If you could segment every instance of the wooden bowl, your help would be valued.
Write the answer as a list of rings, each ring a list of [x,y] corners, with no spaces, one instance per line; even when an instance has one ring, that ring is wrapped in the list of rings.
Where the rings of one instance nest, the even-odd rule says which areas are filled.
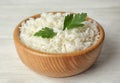
[[[18,24],[14,31],[14,40],[17,52],[18,52],[19,56],[24,64],[28,66],[28,67],[36,72],[40,73],[41,74],[53,77],[65,77],[74,75],[82,72],[86,70],[91,66],[93,65],[93,64],[96,60],[100,54],[100,53],[102,46],[105,34],[104,35],[104,31],[101,25],[98,22],[98,28],[100,33],[100,37],[96,44],[84,50],[80,51],[76,51],[69,53],[59,53],[57,54],[53,53],[49,53],[37,51],[30,48],[24,45],[21,41],[19,35],[20,35],[20,31],[19,27],[21,26],[21,23],[29,19],[27,18]],[[35,18],[41,17],[40,16],[40,14],[36,15],[30,17]],[[56,13],[58,12],[54,12],[52,13]],[[63,13],[65,12],[60,12]]]

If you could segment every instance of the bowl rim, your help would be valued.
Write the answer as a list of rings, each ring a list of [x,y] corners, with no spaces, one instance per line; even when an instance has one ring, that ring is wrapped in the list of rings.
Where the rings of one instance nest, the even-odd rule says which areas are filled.
[[[33,54],[40,56],[43,56],[47,57],[45,56],[49,57],[47,56],[52,57],[50,56],[55,57],[59,57],[74,56],[78,56],[86,54],[94,50],[101,45],[104,40],[105,36],[105,33],[103,28],[98,22],[93,19],[88,17],[88,19],[94,20],[97,24],[98,25],[97,28],[98,28],[100,33],[100,37],[98,41],[93,45],[85,49],[81,50],[73,51],[74,52],[62,53],[52,53],[39,51],[31,48],[27,46],[23,43],[21,41],[19,36],[20,34],[20,29],[19,28],[23,22],[25,22],[30,18],[35,18],[35,19],[41,16],[39,15],[41,14],[38,14],[31,16],[21,21],[16,27],[14,31],[13,37],[14,39],[15,44],[19,44],[19,46],[23,47],[25,50]],[[61,13],[68,13],[66,12],[45,12],[48,13],[54,13],[52,14]],[[70,11],[69,13],[71,13]]]

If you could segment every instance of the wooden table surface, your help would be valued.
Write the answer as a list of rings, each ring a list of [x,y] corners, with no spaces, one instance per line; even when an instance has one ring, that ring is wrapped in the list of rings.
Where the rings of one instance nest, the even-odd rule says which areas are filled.
[[[0,83],[120,83],[120,0],[0,0]],[[90,17],[94,18],[96,20],[104,27],[106,35],[105,42],[102,51],[101,55],[95,64],[87,71],[81,74],[75,76],[64,78],[53,78],[40,75],[35,73],[28,68],[22,63],[17,54],[14,46],[13,37],[13,32],[15,27],[20,21],[29,16],[43,12],[47,12],[48,11],[53,11],[82,12],[87,12],[89,16]]]

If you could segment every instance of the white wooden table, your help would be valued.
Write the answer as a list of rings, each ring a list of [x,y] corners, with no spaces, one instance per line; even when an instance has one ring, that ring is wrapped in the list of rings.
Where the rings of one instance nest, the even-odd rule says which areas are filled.
[[[120,0],[0,0],[0,83],[120,83]],[[74,76],[66,78],[52,78],[40,75],[35,73],[28,68],[22,63],[17,54],[14,46],[13,37],[13,31],[15,27],[20,21],[29,16],[46,11],[58,11],[83,12],[87,12],[89,16],[101,23],[104,28],[106,33],[106,37],[103,49],[101,55],[97,61],[92,68],[91,68],[87,71],[81,74]]]

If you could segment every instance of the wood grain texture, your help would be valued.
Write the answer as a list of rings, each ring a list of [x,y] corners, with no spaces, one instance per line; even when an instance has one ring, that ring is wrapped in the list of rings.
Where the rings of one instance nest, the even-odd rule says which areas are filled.
[[[101,25],[99,24],[98,23],[98,28],[100,33],[100,37],[96,44],[86,49],[81,51],[77,51],[69,53],[58,53],[58,54],[42,52],[34,50],[24,45],[21,41],[19,36],[20,32],[19,28],[21,25],[21,23],[26,21],[30,18],[28,18],[19,23],[14,32],[14,40],[16,47],[18,53],[20,57],[23,62],[24,63],[33,70],[41,74],[53,77],[62,77],[71,76],[82,72],[88,69],[96,60],[100,53],[101,49],[105,34],[104,35],[104,31]],[[30,19],[31,17],[37,19],[35,18],[40,17],[39,13],[38,15],[31,16]],[[58,12],[52,12],[54,14]],[[90,18],[89,18],[87,20],[89,19],[94,20]],[[63,13],[65,12],[61,12],[59,13]]]

